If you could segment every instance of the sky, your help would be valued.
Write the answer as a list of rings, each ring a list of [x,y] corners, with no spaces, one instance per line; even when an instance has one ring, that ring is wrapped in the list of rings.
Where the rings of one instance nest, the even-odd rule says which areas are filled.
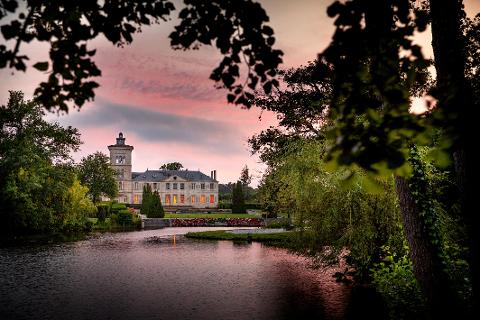
[[[220,62],[221,56],[214,48],[205,46],[193,51],[176,51],[170,48],[168,36],[176,22],[177,10],[170,21],[144,28],[135,36],[132,44],[119,49],[102,38],[89,42],[88,49],[98,49],[94,59],[103,75],[95,80],[101,85],[96,91],[95,100],[84,105],[80,111],[74,110],[62,115],[49,114],[47,119],[78,128],[81,134],[83,143],[80,151],[72,156],[76,161],[96,151],[108,152],[107,145],[114,144],[119,132],[123,132],[127,144],[134,146],[132,163],[133,171],[156,170],[164,163],[179,161],[190,170],[199,170],[207,174],[212,170],[217,170],[217,179],[222,183],[238,180],[242,166],[247,165],[254,177],[252,185],[256,185],[265,167],[249,150],[247,141],[249,137],[277,123],[275,115],[255,108],[245,110],[227,103],[225,90],[214,89],[214,82],[208,79],[211,72]],[[329,44],[334,30],[333,20],[327,17],[326,9],[332,0],[300,0],[296,1],[262,0],[262,4],[270,18],[270,25],[275,31],[276,47],[284,52],[282,68],[297,67],[310,61]],[[23,90],[27,99],[31,98],[36,85],[49,75],[29,67],[26,73],[0,69],[0,104],[6,104],[9,90]],[[30,57],[30,65],[48,58],[48,47],[43,43],[22,44],[21,51]],[[432,56],[428,31],[415,38],[424,47],[425,56]],[[465,5],[470,16],[480,11],[480,0],[468,0]],[[417,100],[412,108],[420,111],[425,103],[421,100]]]

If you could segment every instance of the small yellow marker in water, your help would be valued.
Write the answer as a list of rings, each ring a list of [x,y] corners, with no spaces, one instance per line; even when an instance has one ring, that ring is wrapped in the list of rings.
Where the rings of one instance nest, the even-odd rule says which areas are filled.
[[[175,246],[176,242],[176,237],[177,236],[173,235],[173,243]]]

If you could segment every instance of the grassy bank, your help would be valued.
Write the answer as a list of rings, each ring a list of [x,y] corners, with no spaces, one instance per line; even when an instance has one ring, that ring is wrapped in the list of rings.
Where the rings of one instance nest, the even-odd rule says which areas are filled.
[[[137,230],[141,229],[141,225],[140,220],[136,219],[134,219],[133,223],[126,225],[127,226],[120,225],[114,222],[112,222],[110,218],[105,218],[105,220],[104,221],[100,221],[96,218],[89,218],[93,225],[92,226],[92,231],[112,231],[133,230]]]
[[[289,245],[292,241],[292,232],[273,233],[267,234],[254,233],[250,234],[236,234],[221,230],[221,231],[190,232],[185,235],[188,238],[198,239],[215,240],[222,240],[245,241],[252,241],[261,242],[284,247]]]
[[[214,218],[218,219],[227,218],[259,218],[260,216],[261,215],[247,214],[223,213],[192,213],[186,214],[178,213],[166,213],[164,218]]]

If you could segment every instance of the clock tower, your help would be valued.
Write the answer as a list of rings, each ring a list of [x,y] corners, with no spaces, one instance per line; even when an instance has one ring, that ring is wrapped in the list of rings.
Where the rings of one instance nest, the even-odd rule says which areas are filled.
[[[125,139],[121,131],[116,139],[116,144],[107,146],[110,152],[110,163],[113,169],[117,170],[117,177],[119,193],[118,200],[119,198],[119,202],[131,203],[133,199],[130,199],[131,195],[132,187],[132,156],[133,146],[127,145],[125,143]]]

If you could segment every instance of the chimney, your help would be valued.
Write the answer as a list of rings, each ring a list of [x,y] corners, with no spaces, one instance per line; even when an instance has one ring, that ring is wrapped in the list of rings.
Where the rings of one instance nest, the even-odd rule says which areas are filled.
[[[213,179],[213,171],[211,171],[210,176],[211,179]]]
[[[217,180],[216,175],[216,170],[213,170],[213,179],[216,181]]]

